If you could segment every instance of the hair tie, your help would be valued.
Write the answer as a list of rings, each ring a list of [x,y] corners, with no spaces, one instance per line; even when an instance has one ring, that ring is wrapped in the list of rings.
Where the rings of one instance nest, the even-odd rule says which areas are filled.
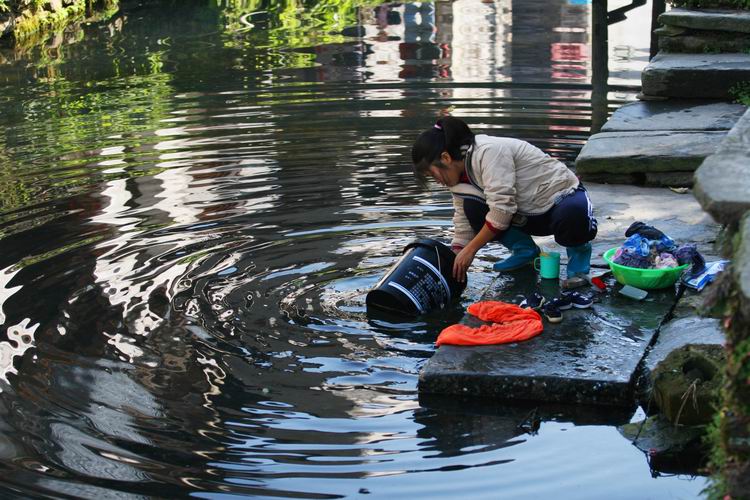
[[[440,124],[436,123],[435,125],[434,123],[434,128],[440,130],[442,130],[442,126]]]

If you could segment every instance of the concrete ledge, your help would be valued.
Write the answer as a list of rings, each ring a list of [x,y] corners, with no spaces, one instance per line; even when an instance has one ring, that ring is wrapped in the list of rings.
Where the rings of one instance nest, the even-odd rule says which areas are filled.
[[[729,133],[726,138],[719,146],[716,154],[707,157],[695,173],[695,196],[706,211],[717,221],[726,225],[737,225],[740,219],[750,208],[750,110],[748,110]]]
[[[665,97],[691,97],[700,96],[704,98],[726,99],[730,97],[729,90],[737,84],[750,80],[750,54],[742,53],[698,54],[664,53],[660,51],[642,72],[642,90],[645,95]]]
[[[575,163],[576,173],[584,175],[604,172],[614,174],[669,172],[690,172],[695,170],[706,157],[716,152],[719,145],[726,136],[726,132],[701,132],[644,131],[642,132],[610,132],[597,134],[591,137],[582,150]]]
[[[731,32],[750,33],[750,12],[739,10],[712,10],[708,9],[694,10],[679,8],[675,8],[661,14],[657,20],[662,24],[704,30],[731,31]]]

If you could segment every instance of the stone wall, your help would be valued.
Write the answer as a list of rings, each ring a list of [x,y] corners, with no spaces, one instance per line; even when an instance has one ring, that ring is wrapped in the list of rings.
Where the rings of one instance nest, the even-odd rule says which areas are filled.
[[[733,498],[750,498],[750,110],[748,110],[728,135],[715,154],[707,157],[695,174],[695,196],[704,208],[717,221],[724,224],[723,253],[732,260],[731,269],[714,288],[717,296],[716,300],[723,309],[723,324],[727,334],[727,382],[724,388],[722,406],[718,415],[719,425],[717,449],[713,455],[719,459],[715,465],[721,469],[720,495],[726,494]]]

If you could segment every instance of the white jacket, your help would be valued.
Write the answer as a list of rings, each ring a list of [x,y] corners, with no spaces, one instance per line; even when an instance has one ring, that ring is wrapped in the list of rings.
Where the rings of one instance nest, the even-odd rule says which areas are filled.
[[[575,190],[579,184],[578,177],[561,162],[552,158],[538,148],[522,140],[510,138],[476,135],[474,144],[469,150],[465,159],[467,176],[471,184],[460,183],[450,188],[453,195],[454,213],[454,231],[453,246],[464,246],[476,235],[464,214],[463,203],[464,198],[475,198],[487,204],[490,208],[485,220],[493,227],[500,230],[507,229],[512,223],[519,224],[526,216],[539,215],[548,211],[558,198]]]

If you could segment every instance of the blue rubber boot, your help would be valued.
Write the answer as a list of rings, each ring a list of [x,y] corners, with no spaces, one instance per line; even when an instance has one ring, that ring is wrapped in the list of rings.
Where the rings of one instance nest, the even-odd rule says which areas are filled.
[[[492,266],[494,270],[500,272],[512,271],[532,264],[534,260],[540,253],[539,247],[535,244],[532,238],[521,230],[511,226],[510,228],[506,230],[499,242],[511,251],[511,256],[501,261],[497,262]]]
[[[592,247],[590,242],[589,242],[582,245],[574,247],[566,247],[566,252],[568,257],[567,272],[567,276],[569,279],[577,276],[587,276],[590,270],[590,262],[592,251]]]

